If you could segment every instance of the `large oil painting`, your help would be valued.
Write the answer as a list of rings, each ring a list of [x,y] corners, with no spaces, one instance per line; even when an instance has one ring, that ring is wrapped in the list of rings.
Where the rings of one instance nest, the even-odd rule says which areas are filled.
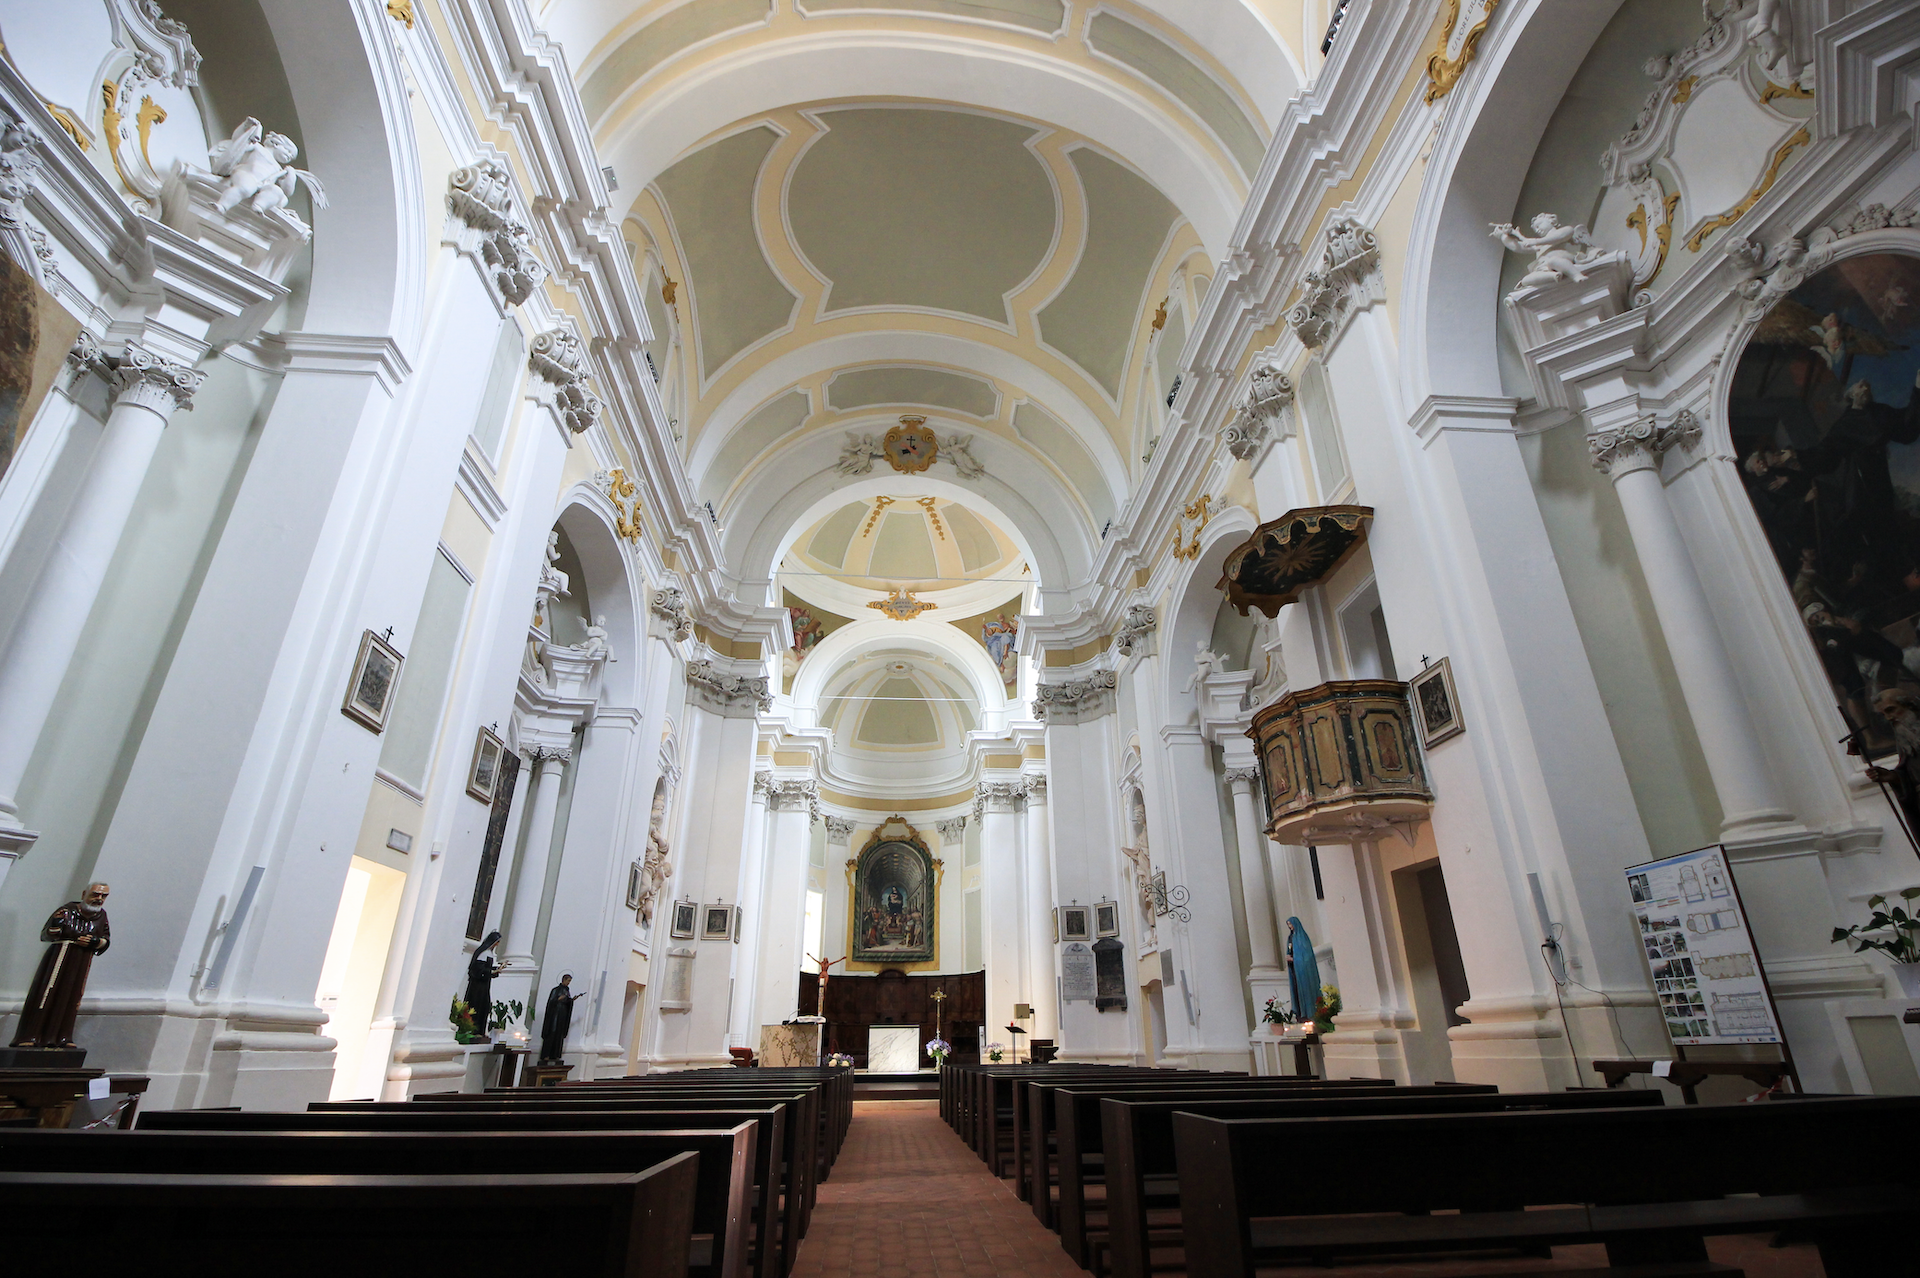
[[[891,964],[933,961],[937,956],[935,932],[939,864],[914,831],[896,818],[875,832],[874,840],[862,851],[854,868],[851,958],[857,962]]]
[[[38,410],[79,333],[80,323],[6,253],[0,250],[0,476],[6,472]]]
[[[1742,352],[1729,405],[1729,424],[1742,480],[1841,710],[1863,733],[1869,755],[1885,754],[1893,745],[1891,727],[1874,709],[1875,697],[1892,689],[1920,690],[1920,398],[1920,256],[1874,254],[1845,259],[1812,276],[1767,314]]]

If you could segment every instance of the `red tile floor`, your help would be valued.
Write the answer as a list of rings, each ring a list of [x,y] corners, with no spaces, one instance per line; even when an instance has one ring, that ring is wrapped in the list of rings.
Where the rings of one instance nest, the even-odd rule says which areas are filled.
[[[1078,1278],[1083,1273],[1013,1192],[1010,1182],[997,1180],[938,1116],[937,1102],[858,1102],[847,1143],[830,1179],[822,1184],[809,1235],[802,1244],[793,1278],[1015,1278]],[[1597,1247],[1556,1248],[1554,1261],[1516,1259],[1340,1265],[1330,1269],[1276,1269],[1262,1274],[1352,1278],[1439,1278],[1443,1275],[1539,1273],[1604,1265],[1604,1249]],[[1811,1245],[1771,1249],[1765,1236],[1710,1239],[1709,1249],[1714,1260],[1743,1266],[1748,1278],[1821,1278],[1822,1269]],[[1178,1274],[1178,1253],[1157,1253],[1156,1277]]]

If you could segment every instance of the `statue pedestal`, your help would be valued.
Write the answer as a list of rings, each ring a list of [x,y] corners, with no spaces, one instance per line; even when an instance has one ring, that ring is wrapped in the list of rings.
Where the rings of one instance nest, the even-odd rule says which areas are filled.
[[[86,1048],[0,1047],[0,1070],[77,1070],[84,1066]]]
[[[30,1119],[35,1126],[46,1128],[66,1128],[76,1102],[90,1095],[92,1080],[103,1078],[105,1070],[0,1068],[0,1123],[19,1124]],[[16,1052],[30,1049],[8,1049]]]

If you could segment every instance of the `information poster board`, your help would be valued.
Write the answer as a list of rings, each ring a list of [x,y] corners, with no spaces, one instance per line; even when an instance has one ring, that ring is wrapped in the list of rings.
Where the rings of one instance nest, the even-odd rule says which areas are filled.
[[[1675,1046],[1783,1043],[1783,1035],[1723,847],[1715,845],[1625,869],[1643,948],[1669,1034]]]

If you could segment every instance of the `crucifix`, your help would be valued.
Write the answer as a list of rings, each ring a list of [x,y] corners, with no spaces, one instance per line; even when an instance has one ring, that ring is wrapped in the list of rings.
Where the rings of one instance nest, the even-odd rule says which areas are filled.
[[[830,974],[829,969],[836,963],[842,963],[846,959],[823,959],[808,955],[809,960],[819,964],[817,989],[816,1016],[824,1018],[824,997]]]
[[[942,1039],[941,1024],[943,1005],[947,998],[944,989],[937,988],[930,997],[935,1004],[936,1014],[936,1039]]]

